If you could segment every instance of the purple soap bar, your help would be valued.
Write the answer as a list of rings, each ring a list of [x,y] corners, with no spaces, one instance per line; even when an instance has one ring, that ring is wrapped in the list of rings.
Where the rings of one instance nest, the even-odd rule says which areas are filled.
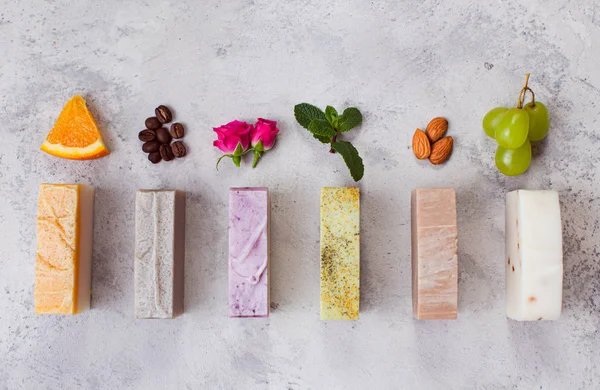
[[[255,187],[253,188],[231,188],[229,196],[229,311],[230,317],[268,317],[270,304],[269,279],[269,229],[270,205],[268,189],[263,187]]]

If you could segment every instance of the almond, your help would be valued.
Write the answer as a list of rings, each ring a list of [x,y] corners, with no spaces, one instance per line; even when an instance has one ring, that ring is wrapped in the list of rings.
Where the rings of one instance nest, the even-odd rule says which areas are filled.
[[[445,118],[441,117],[436,117],[430,121],[426,128],[426,133],[429,139],[432,144],[436,142],[443,137],[447,130],[448,126],[448,122]]]
[[[412,143],[412,148],[415,155],[418,159],[426,159],[430,156],[431,150],[431,146],[428,138],[425,133],[420,129],[416,129],[416,130],[413,136]]]
[[[434,143],[431,147],[431,153],[429,157],[430,162],[435,165],[441,164],[448,160],[452,152],[453,146],[453,139],[451,136],[447,136]]]

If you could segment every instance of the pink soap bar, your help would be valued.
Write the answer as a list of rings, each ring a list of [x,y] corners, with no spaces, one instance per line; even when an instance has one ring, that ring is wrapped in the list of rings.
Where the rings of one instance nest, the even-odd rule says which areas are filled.
[[[270,206],[268,188],[231,188],[229,197],[229,317],[268,317],[270,308],[269,275],[269,228]]]
[[[412,228],[412,273],[413,313],[416,319],[455,319],[457,315],[458,288],[457,227],[456,204],[455,190],[451,188],[421,188],[413,191],[411,200]]]

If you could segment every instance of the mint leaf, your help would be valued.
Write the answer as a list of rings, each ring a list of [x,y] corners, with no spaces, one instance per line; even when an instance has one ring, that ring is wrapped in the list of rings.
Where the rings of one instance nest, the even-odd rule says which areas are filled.
[[[312,121],[316,119],[320,119],[325,120],[327,119],[324,112],[319,108],[307,103],[302,103],[295,106],[294,109],[295,118],[301,126],[307,129]]]
[[[360,125],[362,121],[362,115],[358,109],[353,107],[351,107],[344,110],[343,114],[339,118],[339,131],[344,132],[348,131],[351,129]]]
[[[323,139],[328,138],[330,143],[332,136],[336,135],[336,131],[335,131],[330,123],[325,119],[315,119],[310,122],[308,129],[314,136],[318,136]]]
[[[325,112],[325,114],[326,118],[329,122],[334,128],[334,130],[337,126],[338,118],[338,114],[336,110],[331,106],[327,106]]]
[[[327,136],[323,136],[315,135],[313,133],[313,137],[318,140],[322,143],[327,144],[331,142],[332,141],[332,137]]]
[[[359,155],[358,152],[351,143],[342,141],[332,143],[332,148],[340,154],[343,158],[350,171],[352,178],[357,182],[363,178],[364,172],[364,167],[362,159]]]

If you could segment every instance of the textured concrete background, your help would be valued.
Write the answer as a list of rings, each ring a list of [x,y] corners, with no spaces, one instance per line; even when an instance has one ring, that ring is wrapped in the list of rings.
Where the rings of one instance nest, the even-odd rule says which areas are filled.
[[[155,1],[1,1],[0,13],[0,389],[220,388],[229,389],[475,389],[597,389],[600,385],[600,273],[598,241],[600,235],[598,189],[600,166],[598,125],[600,90],[600,6],[592,1],[391,1],[282,2],[265,0],[181,2]],[[366,173],[362,182],[362,311],[358,322],[319,322],[318,207],[320,186],[353,185],[340,157],[332,155],[293,120],[293,105],[303,101],[361,108],[364,126],[348,135],[365,159]],[[93,311],[74,317],[34,316],[33,303],[36,198],[41,181],[90,183],[96,187],[93,271]],[[504,193],[517,188],[559,190],[563,210],[565,260],[564,313],[558,322],[522,323],[508,321],[504,312]],[[187,191],[186,314],[175,320],[136,321],[133,316],[134,193],[139,188],[174,188]],[[452,186],[457,189],[459,214],[459,320],[450,322],[417,322],[411,318],[409,192],[419,186]],[[269,319],[243,320],[227,318],[227,187],[265,185],[272,190],[272,315]],[[547,141],[535,147],[535,160],[526,175],[510,179],[497,174],[493,161],[495,147],[479,127],[486,110],[515,103],[526,72],[532,72],[531,85],[550,110],[552,125]],[[37,150],[69,96],[80,93],[86,96],[113,154],[92,162],[64,161]],[[212,127],[236,119],[251,121],[260,116],[280,121],[281,135],[276,148],[265,156],[257,169],[236,169],[228,161],[216,172]],[[152,166],[141,151],[137,135],[146,117],[162,102],[174,108],[177,120],[187,125],[189,154],[184,160]],[[415,160],[409,147],[413,130],[438,114],[448,117],[456,146],[451,161],[439,168]]]

